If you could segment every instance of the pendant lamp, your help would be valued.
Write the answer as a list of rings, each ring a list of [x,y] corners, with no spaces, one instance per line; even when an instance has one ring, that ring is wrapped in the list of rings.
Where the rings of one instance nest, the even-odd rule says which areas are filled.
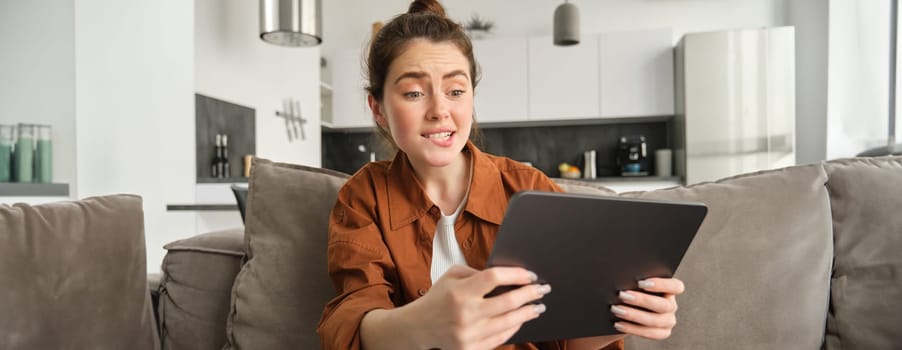
[[[554,13],[553,35],[554,41],[554,45],[561,46],[568,46],[578,44],[580,40],[579,21],[579,16],[578,9],[575,5],[566,1],[557,7]]]
[[[318,45],[322,42],[321,35],[322,31],[321,16],[321,0],[260,0],[260,38],[266,42],[278,45],[292,47],[305,47]]]

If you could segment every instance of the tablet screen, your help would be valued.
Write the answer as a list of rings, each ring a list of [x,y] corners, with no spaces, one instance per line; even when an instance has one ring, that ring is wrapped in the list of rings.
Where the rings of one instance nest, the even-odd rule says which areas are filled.
[[[507,343],[539,342],[620,333],[612,326],[617,320],[610,310],[610,305],[622,303],[617,296],[620,290],[637,289],[638,280],[653,277],[672,277],[708,211],[701,203],[648,200],[549,192],[525,191],[512,196],[488,262],[488,266],[519,266],[537,273],[540,283],[549,283],[553,291],[541,300],[548,308],[539,318],[526,322]]]

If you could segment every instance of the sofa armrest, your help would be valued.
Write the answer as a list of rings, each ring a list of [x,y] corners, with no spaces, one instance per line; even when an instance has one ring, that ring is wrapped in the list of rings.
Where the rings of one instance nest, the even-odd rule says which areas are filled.
[[[221,349],[226,342],[225,335],[226,319],[230,311],[232,285],[245,259],[244,228],[226,230],[206,233],[167,244],[164,248],[168,250],[162,264],[162,275],[158,310],[161,339],[165,349]]]

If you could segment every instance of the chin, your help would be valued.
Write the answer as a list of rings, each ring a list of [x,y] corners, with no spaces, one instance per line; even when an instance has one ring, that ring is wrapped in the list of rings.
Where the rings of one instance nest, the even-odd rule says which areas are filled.
[[[443,149],[430,150],[422,154],[425,163],[432,167],[444,167],[451,164],[460,157],[465,144],[461,144],[461,145]]]

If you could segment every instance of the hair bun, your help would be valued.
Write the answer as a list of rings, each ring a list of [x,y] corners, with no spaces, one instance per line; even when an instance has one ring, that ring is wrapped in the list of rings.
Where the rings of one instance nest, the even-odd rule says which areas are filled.
[[[411,3],[408,12],[409,14],[424,12],[431,12],[438,16],[445,17],[445,12],[443,6],[436,0],[416,0]]]

